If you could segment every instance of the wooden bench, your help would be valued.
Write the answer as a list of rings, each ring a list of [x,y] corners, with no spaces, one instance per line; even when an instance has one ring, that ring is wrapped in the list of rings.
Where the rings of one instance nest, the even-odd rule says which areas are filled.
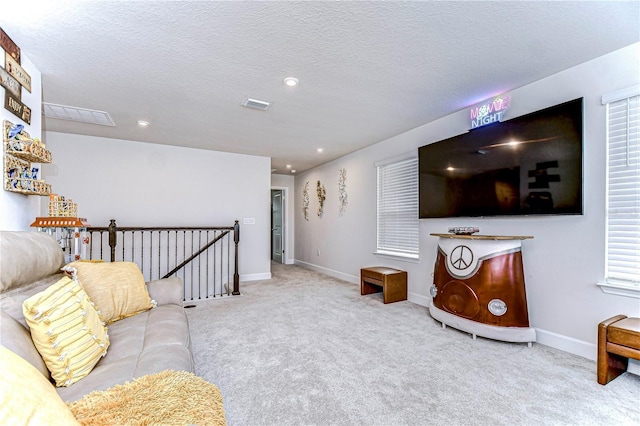
[[[407,299],[407,272],[393,268],[381,267],[369,267],[361,269],[361,295],[371,294],[372,293],[383,292],[383,303],[385,304],[405,300]]]
[[[640,318],[629,318],[624,315],[618,315],[601,322],[598,326],[598,348],[597,371],[597,379],[599,384],[605,385],[626,371],[629,358],[640,360]]]

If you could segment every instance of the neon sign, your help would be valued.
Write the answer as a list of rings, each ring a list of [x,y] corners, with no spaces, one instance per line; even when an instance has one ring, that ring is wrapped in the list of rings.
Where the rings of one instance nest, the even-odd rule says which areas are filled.
[[[484,103],[479,106],[476,106],[470,109],[471,128],[473,129],[479,127],[499,121],[501,121],[505,111],[510,107],[510,96],[499,96],[492,100]]]

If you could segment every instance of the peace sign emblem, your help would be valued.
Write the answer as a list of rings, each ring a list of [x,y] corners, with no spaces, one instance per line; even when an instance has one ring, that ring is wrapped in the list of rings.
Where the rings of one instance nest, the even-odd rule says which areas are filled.
[[[474,256],[470,248],[464,245],[459,245],[452,250],[450,255],[450,259],[451,264],[455,269],[459,270],[463,270],[468,268],[472,264]]]

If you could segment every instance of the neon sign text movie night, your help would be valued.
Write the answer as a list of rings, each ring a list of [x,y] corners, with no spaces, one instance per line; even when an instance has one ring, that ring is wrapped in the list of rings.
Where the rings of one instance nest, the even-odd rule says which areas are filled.
[[[473,129],[479,127],[496,122],[501,121],[505,111],[510,107],[510,96],[501,96],[494,99],[479,106],[474,107],[470,109],[471,128]]]

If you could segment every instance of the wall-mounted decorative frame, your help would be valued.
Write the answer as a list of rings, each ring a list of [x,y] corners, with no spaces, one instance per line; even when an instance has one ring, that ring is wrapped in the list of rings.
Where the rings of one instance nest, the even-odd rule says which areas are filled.
[[[0,45],[13,59],[19,63],[21,63],[21,50],[10,37],[6,34],[2,28],[0,28]]]
[[[28,124],[31,124],[31,109],[10,93],[7,89],[5,92],[5,109],[9,111],[14,115],[22,120]]]
[[[21,87],[18,81],[12,76],[3,68],[0,67],[0,85],[12,94],[16,99],[21,100]]]
[[[22,67],[19,62],[14,59],[9,52],[5,52],[5,68],[20,84],[23,87],[30,92],[32,91],[31,84],[31,77]]]
[[[30,93],[32,90],[32,81],[31,77],[21,64],[21,54],[20,49],[0,27],[0,46],[5,51],[4,58],[4,66],[0,75],[0,85],[5,88],[4,108],[29,125],[31,122],[31,108],[22,102],[22,86]]]

